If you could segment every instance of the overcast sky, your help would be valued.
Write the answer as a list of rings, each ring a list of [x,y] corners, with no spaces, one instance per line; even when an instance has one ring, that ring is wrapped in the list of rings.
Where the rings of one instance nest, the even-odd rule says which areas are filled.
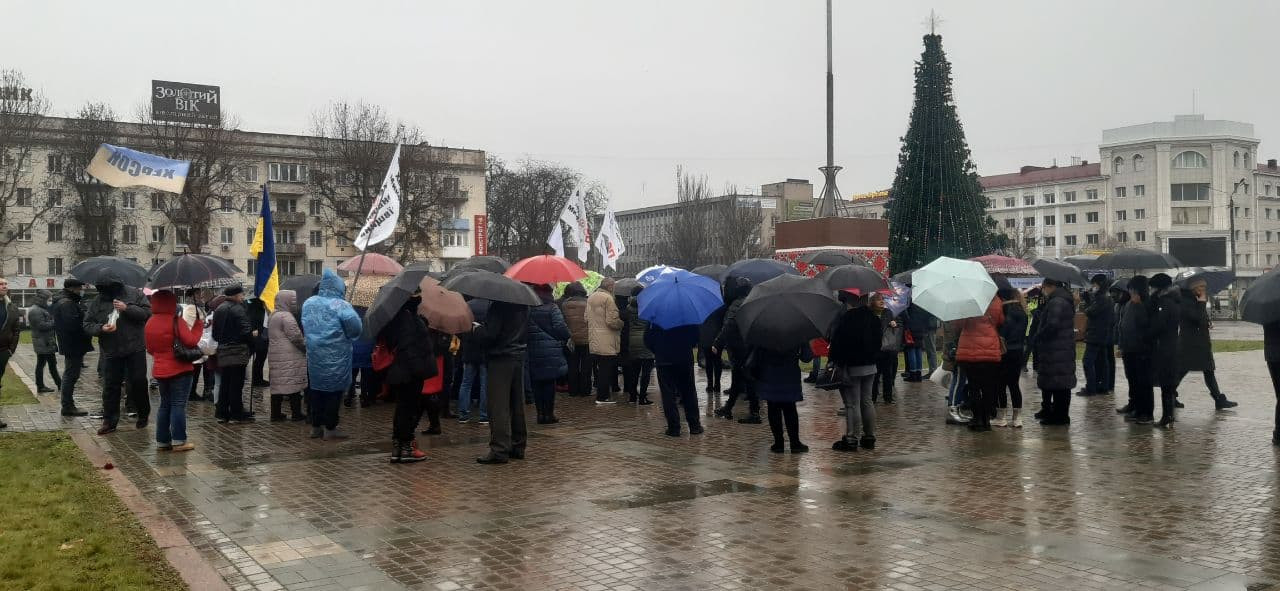
[[[53,100],[57,114],[71,114],[85,101],[102,99],[128,115],[145,100],[151,78],[222,86],[224,110],[234,112],[247,130],[306,133],[312,112],[332,99],[367,100],[424,129],[433,143],[481,149],[506,158],[560,161],[609,186],[616,210],[673,200],[675,165],[708,175],[717,189],[730,182],[744,189],[792,177],[812,179],[819,190],[824,149],[824,4],[819,0],[642,0],[306,1],[189,2],[0,0],[0,68],[18,68]],[[1194,88],[1197,113],[1255,123],[1263,158],[1280,155],[1267,140],[1280,137],[1280,77],[1273,61],[1280,32],[1280,2],[1143,1],[835,2],[836,163],[844,167],[838,182],[845,196],[890,186],[912,99],[913,72],[930,8],[938,8],[961,119],[981,175],[1009,172],[1024,164],[1066,163],[1072,155],[1096,161],[1100,129],[1159,120],[1191,111]]]

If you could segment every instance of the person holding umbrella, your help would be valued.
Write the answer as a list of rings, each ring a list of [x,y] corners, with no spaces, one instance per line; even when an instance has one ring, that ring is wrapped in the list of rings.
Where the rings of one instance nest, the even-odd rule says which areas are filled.
[[[269,344],[266,352],[271,370],[271,382],[270,389],[272,422],[284,421],[286,417],[282,411],[284,400],[288,400],[293,421],[297,422],[307,420],[301,409],[302,394],[308,387],[305,337],[295,315],[299,312],[296,291],[286,289],[278,291],[274,303],[275,308],[268,321]]]
[[[1085,378],[1085,385],[1076,395],[1085,397],[1111,393],[1107,388],[1107,376],[1114,371],[1114,355],[1112,338],[1114,305],[1107,296],[1108,278],[1102,274],[1095,274],[1091,279],[1091,290],[1084,295],[1086,321],[1085,338],[1085,349],[1083,363]]]
[[[421,461],[426,457],[416,446],[415,431],[422,412],[424,382],[440,373],[426,324],[417,312],[421,299],[419,293],[415,292],[404,303],[377,336],[377,342],[391,354],[392,359],[384,371],[383,378],[396,402],[393,419],[391,463],[409,463]]]
[[[1179,290],[1173,283],[1172,278],[1164,273],[1158,273],[1150,278],[1149,285],[1153,291],[1148,306],[1152,321],[1152,330],[1154,335],[1153,358],[1156,380],[1161,390],[1162,416],[1156,427],[1171,428],[1175,419],[1175,409],[1177,402],[1177,386],[1182,374],[1179,365],[1179,339],[1178,330],[1183,308]]]
[[[795,454],[809,451],[808,446],[801,442],[796,404],[803,399],[802,377],[799,362],[812,360],[812,355],[807,345],[802,346],[784,351],[776,351],[760,346],[753,346],[749,354],[750,361],[747,371],[754,372],[755,387],[760,399],[767,402],[769,426],[774,437],[770,451],[781,454],[784,450],[783,438],[784,426],[790,442],[790,451]]]
[[[523,404],[523,368],[527,345],[529,306],[493,300],[487,312],[485,323],[477,326],[473,331],[476,341],[485,352],[486,359],[489,415],[491,422],[490,452],[476,460],[479,464],[505,464],[510,459],[524,459],[527,433]],[[612,296],[605,293],[605,297],[612,303]],[[608,388],[608,382],[597,377]]]
[[[152,315],[144,325],[146,346],[154,361],[152,375],[159,383],[160,404],[157,414],[156,435],[157,449],[161,451],[185,452],[194,449],[194,445],[187,441],[186,420],[186,405],[191,389],[190,382],[196,369],[191,359],[179,357],[178,352],[192,351],[197,359],[202,356],[196,348],[203,331],[203,322],[197,318],[191,326],[180,317],[176,296],[173,291],[165,289],[151,295]]]
[[[111,270],[106,270],[99,277],[97,286],[98,296],[87,304],[83,326],[86,334],[98,337],[103,369],[103,386],[104,422],[97,434],[104,435],[115,432],[119,420],[121,388],[123,382],[128,381],[127,400],[138,414],[135,426],[140,430],[146,428],[150,412],[144,327],[151,314],[151,304],[138,288],[128,286]]]
[[[690,434],[695,435],[705,432],[700,423],[698,403],[694,375],[692,351],[699,341],[699,325],[686,325],[665,329],[655,324],[649,324],[644,335],[645,346],[653,352],[667,427],[663,434],[672,437],[679,437],[681,432],[679,406],[683,406]]]
[[[1041,312],[1034,337],[1036,358],[1038,362],[1037,383],[1044,396],[1043,416],[1040,421],[1042,425],[1070,425],[1069,412],[1071,391],[1076,385],[1074,319],[1075,304],[1065,281],[1046,278],[1040,287],[1045,301],[1040,307]]]
[[[554,303],[551,286],[546,284],[533,285],[534,292],[541,298],[543,303],[530,309],[526,335],[528,350],[529,376],[531,381],[537,414],[537,424],[552,424],[560,422],[554,415],[555,398],[555,381],[568,372],[568,364],[563,353],[563,346],[571,337],[570,331],[558,306]]]
[[[1180,383],[1190,371],[1201,371],[1216,409],[1220,411],[1236,407],[1237,403],[1229,400],[1221,391],[1216,379],[1210,332],[1211,325],[1206,308],[1208,299],[1208,283],[1202,278],[1192,278],[1181,294],[1183,305],[1179,320],[1179,341],[1178,358],[1180,369],[1178,381]]]
[[[1117,409],[1128,420],[1132,420],[1139,424],[1151,424],[1153,420],[1154,391],[1152,383],[1151,336],[1151,324],[1147,301],[1149,297],[1146,276],[1138,275],[1128,280],[1127,287],[1128,297],[1120,315],[1120,321],[1117,332],[1117,341],[1121,352],[1125,376],[1129,386],[1129,401],[1125,406]]]
[[[968,391],[973,418],[969,423],[969,428],[974,431],[990,431],[993,409],[1003,384],[1001,376],[1000,365],[1004,351],[999,330],[1004,321],[1003,305],[999,297],[993,297],[984,315],[959,320],[960,330],[956,353],[956,361],[963,369],[971,387]]]
[[[316,295],[304,301],[302,311],[302,325],[306,341],[308,369],[308,394],[311,400],[309,405],[312,424],[311,438],[344,439],[349,436],[338,430],[340,401],[351,381],[352,344],[362,332],[362,322],[351,305],[343,299],[346,290],[344,282],[333,270],[325,268]]]
[[[727,348],[730,357],[732,382],[728,399],[723,406],[714,411],[715,416],[733,420],[733,408],[739,397],[746,397],[749,407],[749,413],[747,417],[738,421],[745,424],[758,424],[762,422],[759,413],[760,402],[757,394],[754,376],[745,368],[749,352],[738,323],[738,312],[753,288],[751,280],[745,277],[730,278],[734,285],[727,291],[725,299],[730,302],[726,310],[722,327],[711,348],[711,355],[718,355]]]
[[[639,405],[652,405],[647,393],[654,364],[654,354],[645,346],[644,337],[650,323],[639,317],[637,296],[646,288],[642,285],[637,285],[632,290],[625,312],[624,324],[627,328],[627,344],[626,349],[627,365],[624,383],[624,388],[630,396],[630,401]]]
[[[724,362],[721,356],[711,352],[714,342],[722,327],[725,315],[725,306],[721,305],[717,310],[707,317],[699,327],[699,344],[698,353],[699,365],[703,368],[707,381],[706,392],[709,394],[721,392],[721,382]]]
[[[832,449],[838,451],[857,451],[860,442],[865,449],[874,449],[875,439],[874,379],[877,373],[877,359],[881,352],[883,325],[881,321],[856,293],[841,291],[840,297],[847,307],[832,332],[828,359],[836,367],[836,378],[841,384],[840,391],[845,413],[846,426],[843,437],[832,445]]]

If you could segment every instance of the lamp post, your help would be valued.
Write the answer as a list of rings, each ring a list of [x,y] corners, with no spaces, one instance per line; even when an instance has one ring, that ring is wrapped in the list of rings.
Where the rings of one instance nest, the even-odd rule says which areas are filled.
[[[832,56],[832,5],[831,0],[826,1],[826,50],[827,60],[826,83],[826,165],[818,169],[824,174],[824,185],[813,215],[816,218],[837,216],[844,217],[847,213],[846,206],[841,199],[836,183],[836,175],[842,168],[834,164],[834,102]]]
[[[1235,220],[1236,216],[1234,202],[1235,196],[1242,186],[1247,184],[1247,180],[1243,178],[1235,183],[1232,192],[1229,197],[1229,224],[1230,256],[1229,262],[1231,271],[1233,276],[1237,276],[1237,261]],[[1232,281],[1232,309],[1234,318],[1238,312],[1238,308],[1237,287],[1236,280]]]

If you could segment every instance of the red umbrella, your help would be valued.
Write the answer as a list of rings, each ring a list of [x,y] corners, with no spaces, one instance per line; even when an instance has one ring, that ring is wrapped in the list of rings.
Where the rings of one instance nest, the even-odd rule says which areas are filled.
[[[365,253],[351,258],[339,265],[337,269],[353,273],[358,271],[364,275],[398,275],[404,267],[394,260],[384,255],[373,253]],[[360,265],[363,258],[363,266]]]
[[[580,266],[567,258],[551,255],[540,255],[521,260],[512,265],[505,273],[506,276],[521,282],[532,284],[549,284],[576,281],[587,276]]]
[[[999,255],[992,254],[969,259],[980,263],[989,274],[1014,275],[1027,275],[1034,276],[1039,274],[1032,265],[1023,259]]]

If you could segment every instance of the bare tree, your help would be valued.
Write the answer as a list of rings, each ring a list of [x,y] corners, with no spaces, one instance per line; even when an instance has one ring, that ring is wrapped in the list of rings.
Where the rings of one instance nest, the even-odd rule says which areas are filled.
[[[525,159],[512,168],[498,158],[490,157],[487,164],[486,189],[490,247],[491,251],[512,260],[545,253],[549,250],[546,240],[570,197],[577,191],[581,191],[590,217],[594,219],[602,210],[608,198],[604,186],[594,183],[584,183],[579,172],[559,164]]]
[[[58,166],[48,168],[51,184],[71,188],[74,194],[69,200],[64,197],[63,207],[57,209],[51,218],[72,225],[75,229],[73,236],[76,254],[86,256],[113,255],[118,253],[121,236],[115,232],[116,225],[133,217],[112,201],[112,188],[89,175],[86,170],[100,145],[104,143],[118,143],[120,134],[120,128],[113,110],[105,103],[90,103],[83,105],[75,117],[65,121],[64,137],[52,161]]]
[[[1037,236],[1035,228],[1020,224],[1018,224],[1011,228],[1007,227],[1003,229],[1003,246],[1000,250],[1007,256],[1029,260],[1036,258],[1040,253],[1040,248],[1043,244],[1043,239]]]
[[[717,262],[728,264],[741,259],[757,257],[764,253],[765,249],[761,239],[761,228],[764,216],[759,198],[739,196],[736,184],[726,186],[724,202],[718,207],[712,223],[714,227]]]
[[[709,224],[712,219],[713,198],[706,175],[695,176],[685,171],[682,166],[677,166],[676,173],[677,206],[669,222],[662,230],[662,237],[659,247],[658,258],[664,263],[688,269],[710,261],[713,232]]]
[[[43,93],[28,88],[24,74],[15,70],[0,70],[0,275],[5,269],[5,263],[16,255],[9,249],[16,241],[31,240],[31,226],[43,218],[51,208],[48,201],[34,197],[34,160],[43,143],[50,121],[47,116],[52,105]]]

